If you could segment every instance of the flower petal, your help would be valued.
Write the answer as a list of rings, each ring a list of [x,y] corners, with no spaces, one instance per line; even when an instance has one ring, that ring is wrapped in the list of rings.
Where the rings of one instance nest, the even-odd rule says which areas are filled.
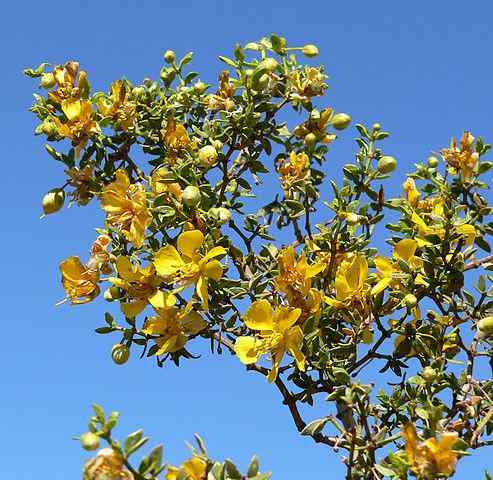
[[[269,302],[265,299],[253,302],[243,316],[243,320],[250,329],[262,331],[273,331],[273,313],[272,308]]]
[[[253,337],[245,336],[237,337],[234,347],[235,352],[238,357],[243,364],[248,365],[257,362],[260,356],[259,350],[256,348],[257,340]]]
[[[157,272],[161,275],[166,277],[175,275],[185,264],[183,260],[177,250],[172,245],[168,245],[163,247],[156,252],[153,262]]]
[[[198,249],[204,242],[204,237],[203,233],[199,230],[190,230],[182,233],[178,236],[177,243],[177,248],[180,253],[189,258],[193,258],[196,254]]]

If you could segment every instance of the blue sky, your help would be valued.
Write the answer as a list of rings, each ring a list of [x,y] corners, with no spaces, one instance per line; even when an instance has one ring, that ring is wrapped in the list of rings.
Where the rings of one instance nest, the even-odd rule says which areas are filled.
[[[491,62],[493,4],[487,1],[341,2],[314,0],[309,2],[155,1],[49,1],[3,2],[0,23],[2,54],[1,86],[3,119],[0,151],[4,169],[0,182],[3,200],[1,247],[3,252],[1,284],[3,312],[1,395],[0,478],[65,480],[79,477],[85,455],[70,436],[83,432],[92,401],[123,412],[122,432],[129,432],[141,426],[154,438],[165,443],[166,458],[176,463],[188,455],[184,442],[200,431],[214,457],[230,456],[244,468],[253,452],[259,454],[263,468],[274,471],[274,478],[288,480],[304,477],[343,478],[337,455],[299,436],[274,390],[260,376],[246,374],[236,359],[205,357],[177,369],[170,365],[160,370],[148,361],[133,359],[123,368],[111,363],[108,353],[115,338],[97,336],[92,330],[102,324],[103,302],[80,307],[53,306],[64,295],[59,284],[58,261],[72,254],[84,255],[103,219],[95,204],[85,209],[74,207],[40,222],[40,200],[45,191],[63,183],[61,167],[44,152],[42,139],[32,136],[34,120],[28,110],[35,83],[21,76],[21,69],[47,61],[55,64],[76,58],[89,73],[93,86],[100,90],[124,74],[133,82],[158,75],[163,52],[170,47],[180,53],[195,51],[194,67],[205,81],[213,81],[221,64],[215,59],[218,54],[228,54],[234,42],[246,42],[274,32],[287,37],[291,44],[317,43],[321,50],[320,60],[332,77],[326,103],[364,123],[379,122],[392,133],[385,150],[398,159],[399,169],[388,189],[396,193],[406,171],[466,129],[493,142],[491,79],[493,69]],[[480,478],[485,467],[493,463],[487,450],[460,461],[457,479]],[[334,169],[351,160],[353,132],[346,132],[341,139],[345,146],[332,152]]]

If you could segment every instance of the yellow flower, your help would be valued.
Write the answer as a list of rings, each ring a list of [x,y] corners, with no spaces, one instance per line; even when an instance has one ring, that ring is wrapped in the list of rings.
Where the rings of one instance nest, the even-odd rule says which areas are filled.
[[[293,100],[303,102],[308,101],[311,97],[323,94],[327,87],[327,83],[324,83],[326,76],[322,72],[320,68],[310,67],[305,67],[303,71],[295,71],[290,73],[289,77],[292,93]]]
[[[435,225],[433,226],[428,226],[424,219],[417,213],[413,212],[411,217],[411,221],[418,227],[419,235],[416,239],[419,247],[427,246],[433,243],[423,237],[431,235],[438,236],[439,238],[443,238],[445,234],[445,230],[440,226]]]
[[[96,456],[85,463],[83,470],[83,480],[134,480],[133,474],[124,467],[124,460],[121,454],[120,454],[111,448],[104,448],[99,451]]]
[[[366,309],[366,298],[368,290],[367,280],[368,274],[368,263],[364,255],[356,255],[343,261],[337,271],[335,279],[335,287],[336,293],[335,298],[325,297],[325,301],[331,306],[335,308],[347,308],[353,304],[358,305]]]
[[[378,272],[380,278],[378,282],[372,289],[372,295],[376,295],[392,284],[399,286],[401,277],[403,273],[398,262],[399,260],[405,262],[412,269],[420,269],[422,266],[422,260],[418,257],[414,255],[418,246],[418,242],[413,239],[403,239],[395,244],[393,254],[394,260],[378,256],[375,258],[375,262]]]
[[[179,468],[172,466],[167,466],[167,472],[165,478],[167,480],[177,480],[179,477],[182,478],[179,474],[183,472],[183,478],[186,478],[190,480],[205,480],[207,471],[207,461],[201,457],[195,455],[188,460],[183,463]]]
[[[437,475],[444,475],[448,477],[454,473],[455,468],[457,461],[457,455],[452,448],[458,437],[457,432],[443,432],[438,441],[434,438],[427,439],[423,442],[418,442],[418,438],[413,424],[408,424],[404,427],[402,435],[405,441],[405,448],[409,464],[413,473],[420,479],[429,479],[436,478]]]
[[[158,167],[152,174],[150,179],[150,183],[152,191],[157,195],[165,193],[169,193],[179,200],[180,196],[181,198],[182,190],[179,183],[169,181],[171,177],[171,172],[165,167]]]
[[[146,321],[142,330],[143,333],[151,335],[158,335],[155,341],[159,348],[155,355],[160,355],[164,353],[175,352],[183,348],[187,341],[189,335],[197,334],[207,326],[207,322],[205,322],[198,312],[192,310],[190,302],[182,311],[178,307],[166,308],[155,308],[158,315],[149,317]]]
[[[168,147],[170,154],[170,160],[175,161],[177,153],[181,150],[186,148],[191,145],[191,141],[187,132],[186,128],[181,124],[177,124],[174,119],[170,118],[167,122],[165,127],[162,131],[162,134],[167,147]]]
[[[416,207],[418,204],[420,193],[416,186],[414,179],[409,176],[402,185],[403,188],[406,195],[406,199],[412,207]]]
[[[479,155],[474,148],[474,137],[471,133],[466,131],[463,134],[460,141],[460,148],[457,147],[456,140],[452,137],[450,144],[450,148],[441,150],[441,155],[449,166],[449,171],[454,174],[462,173],[465,182],[467,182],[471,180],[474,173],[479,162]]]
[[[59,106],[64,100],[73,100],[81,98],[87,98],[87,94],[89,93],[89,85],[87,81],[87,74],[84,70],[79,71],[79,63],[74,61],[69,61],[63,66],[59,65],[54,68],[53,75],[58,89],[48,92],[48,97],[51,102]]]
[[[301,314],[301,309],[282,306],[277,308],[273,311],[269,302],[265,299],[254,302],[248,309],[243,318],[246,325],[251,329],[259,332],[259,337],[246,336],[238,337],[235,343],[235,351],[241,362],[247,365],[257,362],[261,355],[270,353],[272,362],[272,368],[267,378],[270,383],[277,378],[279,367],[285,353],[289,352],[294,358],[299,370],[305,371],[305,358],[301,350],[303,339],[303,333],[300,327],[295,325]]]
[[[430,226],[425,221],[422,216],[418,215],[416,212],[412,212],[411,221],[418,227],[419,235],[416,239],[419,247],[433,245],[433,243],[424,237],[431,235],[438,236],[441,240],[445,235],[445,229],[440,224],[436,225],[436,220],[434,220],[435,224]],[[473,225],[466,223],[454,224],[455,233],[456,233],[465,238],[465,244],[469,246],[473,244],[476,237],[476,230]]]
[[[217,281],[221,279],[223,272],[221,264],[215,257],[225,254],[228,251],[223,247],[214,247],[202,256],[198,251],[204,243],[205,239],[201,231],[197,230],[191,230],[182,233],[178,236],[177,243],[177,249],[171,245],[163,246],[155,255],[154,262],[157,272],[170,282],[179,284],[181,290],[194,283],[196,284],[196,291],[203,304],[204,309],[208,310],[208,283],[209,279]]]
[[[279,273],[275,280],[275,284],[278,290],[286,294],[290,306],[301,308],[304,313],[316,313],[319,309],[321,296],[317,289],[312,288],[312,279],[326,267],[321,261],[309,265],[304,250],[298,259],[293,246],[289,246],[280,251],[278,258]]]
[[[289,190],[294,182],[305,179],[309,173],[310,164],[308,156],[303,152],[298,154],[291,152],[289,161],[285,161],[279,166],[278,171],[280,175],[282,185],[285,190]]]
[[[69,185],[75,188],[70,194],[72,200],[81,205],[87,205],[93,196],[93,192],[91,190],[91,181],[94,181],[93,176],[94,164],[88,164],[82,168],[76,167],[72,167],[66,171],[69,178]]]
[[[89,269],[99,271],[106,274],[110,274],[112,271],[110,264],[110,262],[114,260],[114,256],[109,252],[107,250],[111,243],[111,237],[103,234],[97,237],[93,244],[91,248],[91,257],[87,265]]]
[[[101,292],[98,286],[99,278],[99,272],[96,270],[90,270],[87,266],[83,265],[78,257],[72,256],[60,263],[60,269],[62,277],[62,285],[66,292],[68,298],[72,304],[80,304],[87,303],[93,300]]]
[[[127,172],[123,169],[119,169],[116,173],[116,177],[115,181],[104,187],[101,197],[102,208],[107,212],[107,217],[106,221],[108,225],[116,227],[136,248],[140,248],[144,242],[145,234],[145,230],[151,222],[152,218],[147,207],[146,194],[144,187],[140,184],[130,184]]]
[[[236,89],[230,79],[228,71],[222,71],[219,77],[219,89],[216,94],[212,94],[207,96],[207,107],[209,110],[220,111],[220,110],[231,111],[234,107],[234,102],[233,98]]]
[[[128,101],[128,94],[126,85],[123,80],[119,80],[111,84],[110,90],[110,94],[108,98],[100,98],[97,103],[99,112],[105,117],[108,117],[114,120],[122,130],[126,131],[132,128],[135,122],[135,103]]]
[[[91,102],[87,100],[73,99],[62,100],[61,108],[67,120],[64,124],[58,117],[54,117],[54,121],[60,135],[71,140],[75,147],[77,157],[86,144],[90,135],[100,133],[100,128],[98,124],[93,118],[93,110]]]
[[[116,260],[115,267],[119,277],[108,278],[109,282],[125,291],[124,299],[128,301],[121,304],[121,308],[124,314],[128,317],[134,317],[143,311],[149,302],[154,308],[166,308],[171,307],[176,303],[176,299],[173,294],[158,290],[158,286],[163,282],[156,274],[154,266],[151,264],[144,268],[137,265],[132,265],[128,257],[120,256]]]

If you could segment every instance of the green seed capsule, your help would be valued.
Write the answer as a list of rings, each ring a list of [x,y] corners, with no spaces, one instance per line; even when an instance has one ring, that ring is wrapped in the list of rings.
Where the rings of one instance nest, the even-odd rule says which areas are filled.
[[[128,347],[126,345],[120,344],[115,344],[112,349],[111,354],[112,359],[117,365],[121,365],[125,364],[128,360],[130,355],[130,351]]]
[[[333,127],[337,130],[343,130],[347,128],[350,124],[351,122],[351,116],[345,113],[339,113],[335,115],[334,115],[331,122]]]
[[[190,207],[195,207],[200,203],[201,199],[201,193],[198,187],[194,186],[187,186],[183,191],[181,198],[184,204]]]
[[[44,214],[46,215],[54,213],[60,210],[63,206],[65,198],[65,192],[61,189],[57,188],[51,190],[44,195],[42,202],[42,206]]]
[[[303,47],[302,48],[301,50],[304,55],[310,58],[316,57],[319,53],[319,49],[314,45],[312,44],[308,44]]]
[[[493,316],[483,317],[477,324],[479,331],[487,336],[489,336],[493,335]]]
[[[88,451],[92,451],[98,449],[100,444],[100,440],[99,436],[92,432],[87,432],[83,434],[82,434],[80,438],[80,440],[82,448]]]
[[[167,63],[171,64],[172,63],[176,60],[176,56],[175,52],[171,50],[167,50],[164,54],[164,59]]]
[[[417,303],[417,299],[415,295],[411,294],[407,294],[404,298],[404,301],[407,307],[409,308],[413,308],[415,307]]]
[[[396,169],[397,163],[395,158],[390,156],[384,156],[379,159],[377,166],[379,173],[386,174],[390,173]]]
[[[50,89],[55,86],[55,79],[54,74],[50,72],[51,73],[46,73],[41,76],[40,83],[41,87],[45,89]]]
[[[428,166],[431,168],[436,168],[439,164],[439,160],[434,156],[429,156],[427,160]]]

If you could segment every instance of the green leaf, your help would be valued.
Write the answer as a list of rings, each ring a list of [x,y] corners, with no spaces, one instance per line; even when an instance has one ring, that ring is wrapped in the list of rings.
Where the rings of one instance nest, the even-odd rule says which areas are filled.
[[[190,52],[186,53],[179,63],[178,68],[180,70],[191,61],[193,56],[193,52]]]
[[[104,423],[105,421],[105,416],[104,411],[101,406],[97,405],[99,404],[94,403],[92,406],[96,417],[100,423]]]
[[[380,473],[385,476],[391,477],[395,476],[395,472],[389,468],[381,465],[380,464],[376,464],[375,467],[376,470]]]
[[[254,455],[251,460],[248,468],[247,475],[249,477],[255,477],[258,473],[259,467],[259,463],[258,456]]]
[[[236,68],[238,68],[238,66],[236,62],[229,58],[225,56],[220,56],[222,55],[218,56],[219,60],[220,60],[230,66]]]
[[[224,462],[225,468],[228,475],[231,479],[236,480],[241,480],[242,476],[235,464],[231,461],[231,460],[227,459]]]
[[[310,436],[316,435],[316,434],[320,433],[328,421],[328,418],[324,418],[322,419],[314,420],[306,425],[301,432],[301,435]]]

